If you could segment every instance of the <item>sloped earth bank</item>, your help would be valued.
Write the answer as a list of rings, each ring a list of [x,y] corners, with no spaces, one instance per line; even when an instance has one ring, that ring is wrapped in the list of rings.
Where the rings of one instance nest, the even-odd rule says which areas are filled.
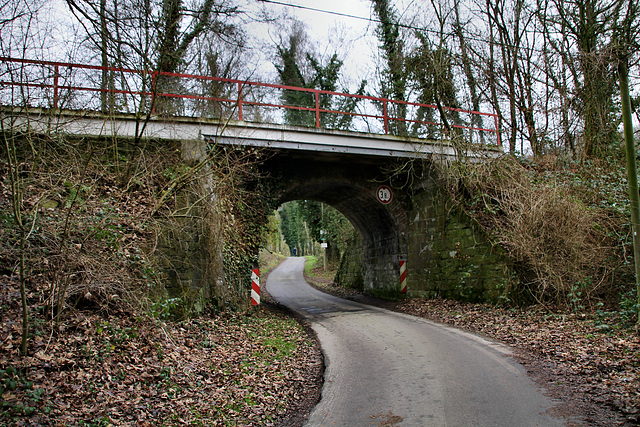
[[[297,322],[279,308],[268,304],[244,313],[214,313],[184,322],[172,322],[124,313],[75,312],[60,323],[39,322],[33,326],[29,355],[23,358],[18,355],[19,337],[19,315],[18,292],[13,278],[5,276],[0,278],[0,396],[0,425],[23,426],[168,426],[192,425],[213,426],[253,426],[298,425],[318,400],[322,366],[320,353],[314,341]]]
[[[596,316],[577,314],[555,314],[541,307],[532,307],[525,309],[512,309],[440,299],[431,300],[415,299],[398,302],[382,301],[332,284],[319,268],[306,278],[315,286],[324,291],[350,299],[425,318],[474,332],[509,345],[514,349],[514,355],[527,369],[531,377],[553,397],[566,401],[556,409],[570,421],[570,425],[622,426],[640,425],[640,339],[630,330],[615,329]]]

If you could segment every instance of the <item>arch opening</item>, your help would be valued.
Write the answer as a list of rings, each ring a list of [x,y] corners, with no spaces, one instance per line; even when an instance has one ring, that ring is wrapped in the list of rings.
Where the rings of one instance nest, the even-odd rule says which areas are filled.
[[[332,207],[342,214],[352,225],[360,237],[361,245],[359,257],[351,257],[361,260],[361,279],[343,277],[343,280],[361,280],[363,289],[367,292],[376,294],[378,290],[387,290],[394,287],[397,280],[397,270],[399,246],[398,231],[396,221],[389,210],[383,205],[379,203],[370,190],[354,183],[347,183],[335,180],[325,180],[321,182],[312,182],[308,181],[298,182],[285,190],[279,199],[280,204],[298,200],[310,200],[323,203]]]
[[[399,290],[399,260],[406,257],[407,249],[407,241],[408,211],[406,197],[399,193],[390,204],[383,204],[376,198],[377,188],[383,183],[391,186],[387,172],[394,162],[400,160],[373,156],[358,156],[336,153],[325,153],[298,151],[274,150],[273,155],[263,164],[262,169],[268,176],[274,190],[272,195],[275,207],[292,200],[313,200],[332,206],[346,217],[356,230],[361,238],[362,287],[365,292],[377,296],[397,298]]]

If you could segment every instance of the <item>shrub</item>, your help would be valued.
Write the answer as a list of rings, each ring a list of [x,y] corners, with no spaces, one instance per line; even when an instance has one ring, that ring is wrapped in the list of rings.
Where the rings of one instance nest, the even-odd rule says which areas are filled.
[[[626,222],[619,212],[613,212],[598,205],[593,186],[585,187],[586,180],[575,178],[594,172],[587,166],[546,158],[535,163],[522,161],[510,156],[475,164],[456,164],[450,168],[453,178],[449,183],[451,192],[469,214],[475,217],[488,233],[507,250],[515,261],[520,278],[519,294],[528,295],[538,302],[551,302],[571,308],[580,308],[595,298],[616,294],[612,288],[615,283],[614,271],[619,274],[618,267],[624,262],[621,247],[612,236],[620,235],[619,228]]]

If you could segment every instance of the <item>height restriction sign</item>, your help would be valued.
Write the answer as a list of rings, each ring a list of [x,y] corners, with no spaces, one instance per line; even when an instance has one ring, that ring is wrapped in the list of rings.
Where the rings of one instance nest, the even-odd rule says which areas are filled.
[[[383,204],[387,204],[391,202],[393,195],[391,190],[388,186],[384,185],[382,185],[378,187],[377,192],[377,198],[379,202]]]

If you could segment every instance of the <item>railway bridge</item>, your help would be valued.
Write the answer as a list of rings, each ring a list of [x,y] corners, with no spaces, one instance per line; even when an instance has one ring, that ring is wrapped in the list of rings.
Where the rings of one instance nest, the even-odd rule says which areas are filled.
[[[278,182],[276,198],[280,203],[295,200],[315,200],[336,207],[354,226],[362,238],[362,269],[365,292],[378,296],[397,297],[404,291],[410,296],[442,296],[489,300],[497,298],[508,275],[508,266],[497,249],[492,247],[462,214],[452,209],[438,178],[442,165],[461,156],[477,161],[502,153],[496,115],[372,97],[202,76],[106,68],[79,64],[3,59],[2,78],[0,82],[3,126],[24,127],[41,132],[55,131],[76,136],[128,138],[180,141],[184,160],[199,160],[212,144],[262,147],[272,153],[261,166],[267,177]],[[415,117],[425,117],[416,112],[430,109],[443,119],[437,123],[394,116],[400,104]],[[285,94],[292,91],[303,91],[309,102],[298,105],[287,105]],[[331,107],[336,99],[349,99],[356,108],[341,112]],[[119,84],[102,84],[105,73],[120,76]],[[162,80],[171,82],[173,90],[158,89]],[[464,154],[456,139],[467,141]],[[406,281],[400,282],[401,272],[407,271]],[[300,122],[292,125],[292,111]]]

